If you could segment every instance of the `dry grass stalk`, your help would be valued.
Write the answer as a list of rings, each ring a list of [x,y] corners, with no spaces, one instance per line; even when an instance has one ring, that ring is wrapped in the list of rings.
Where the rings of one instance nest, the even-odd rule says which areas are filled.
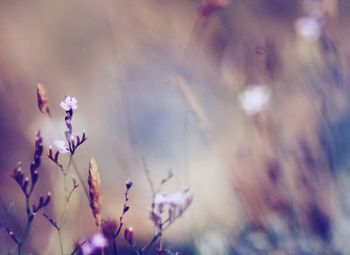
[[[50,113],[48,105],[48,99],[45,88],[44,87],[41,83],[38,83],[37,86],[37,98],[39,110],[43,113],[48,113],[46,114],[50,115]]]
[[[184,102],[197,121],[198,125],[202,130],[204,134],[207,138],[210,138],[210,127],[209,122],[202,108],[197,100],[193,94],[183,78],[179,76],[178,76],[172,81],[174,81],[174,85],[179,92]]]
[[[88,177],[89,195],[89,204],[92,211],[93,217],[94,215],[96,225],[99,227],[101,223],[102,215],[101,217],[102,205],[102,199],[100,185],[100,176],[98,168],[95,160],[91,159],[89,163],[89,173]]]

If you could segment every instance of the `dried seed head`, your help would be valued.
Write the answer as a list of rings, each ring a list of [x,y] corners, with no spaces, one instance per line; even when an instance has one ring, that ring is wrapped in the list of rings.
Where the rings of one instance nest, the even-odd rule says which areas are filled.
[[[48,97],[47,99],[46,91],[43,85],[39,83],[37,85],[37,98],[39,110],[43,113],[47,113],[48,114],[50,113],[48,105]]]
[[[101,221],[102,199],[100,187],[100,176],[99,171],[97,167],[97,165],[94,159],[91,159],[89,163],[89,173],[88,177],[89,195],[89,204],[92,211],[93,217],[94,215],[96,226],[100,226]]]

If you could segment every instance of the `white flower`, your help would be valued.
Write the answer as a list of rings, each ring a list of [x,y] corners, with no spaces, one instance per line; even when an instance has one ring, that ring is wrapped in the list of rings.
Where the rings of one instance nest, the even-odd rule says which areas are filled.
[[[75,97],[67,96],[66,96],[64,100],[60,102],[60,107],[64,109],[66,111],[68,111],[72,109],[72,110],[76,110],[78,108],[77,103],[77,101]]]
[[[187,205],[191,199],[191,195],[187,192],[189,190],[182,190],[184,191],[179,191],[166,196],[160,193],[157,193],[154,198],[153,201],[155,205],[166,205],[177,206],[181,207]]]
[[[270,90],[267,86],[263,85],[255,85],[252,87],[248,88],[242,92],[239,96],[240,105],[243,110],[249,115],[254,115],[264,110],[267,106],[270,100],[271,94]]]
[[[95,253],[97,250],[98,249],[104,248],[108,246],[108,242],[105,237],[100,233],[96,233],[98,234],[95,234],[88,240],[83,244],[80,246],[82,254],[84,255],[88,255],[95,254]]]
[[[68,153],[69,151],[69,150],[67,146],[65,141],[63,140],[57,140],[53,142],[55,143],[54,144],[56,148],[59,152],[60,153]]]
[[[167,196],[167,203],[174,206],[184,206],[187,202],[189,197],[187,196],[189,195],[184,192],[176,192]]]
[[[307,39],[313,40],[317,40],[320,37],[321,33],[322,25],[323,25],[321,21],[314,17],[308,16],[304,17],[301,17],[296,20],[295,25],[295,29],[298,35]]]
[[[98,233],[94,235],[91,240],[91,244],[96,248],[103,248],[107,246],[108,244],[107,240],[106,239],[101,233]]]
[[[153,202],[155,205],[164,204],[166,202],[166,198],[163,194],[159,193],[158,193],[154,196],[153,201]]]

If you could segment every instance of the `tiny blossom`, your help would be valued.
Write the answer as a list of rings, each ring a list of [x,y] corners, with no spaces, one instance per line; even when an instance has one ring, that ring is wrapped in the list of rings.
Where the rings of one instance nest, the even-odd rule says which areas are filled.
[[[62,140],[58,140],[54,141],[54,144],[57,150],[61,153],[68,153],[69,151],[67,147],[66,142]]]
[[[60,107],[64,109],[66,111],[72,110],[76,110],[78,108],[77,103],[77,101],[75,97],[67,96],[66,96],[64,100],[60,102]]]
[[[295,29],[298,35],[307,39],[313,40],[317,40],[320,37],[321,33],[322,25],[323,25],[321,21],[314,17],[310,16],[305,16],[307,17],[301,17],[296,20],[295,25]]]
[[[254,115],[264,110],[267,106],[270,100],[271,94],[270,90],[267,86],[263,85],[255,85],[252,87],[248,88],[242,92],[239,96],[239,99],[241,107],[248,115]]]

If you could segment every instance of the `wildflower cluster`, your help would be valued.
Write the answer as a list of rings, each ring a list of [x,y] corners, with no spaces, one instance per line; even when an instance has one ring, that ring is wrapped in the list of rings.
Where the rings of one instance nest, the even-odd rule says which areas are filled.
[[[76,165],[73,160],[77,148],[87,140],[85,131],[80,135],[72,136],[73,128],[72,123],[73,111],[78,108],[76,97],[66,96],[64,100],[60,103],[60,107],[65,110],[65,119],[66,129],[64,133],[66,140],[56,140],[54,143],[56,150],[50,147],[48,153],[48,158],[60,168],[63,178],[65,197],[63,212],[61,216],[57,220],[44,211],[42,215],[47,221],[57,231],[60,250],[61,255],[66,255],[63,243],[62,230],[73,192],[79,187],[79,183],[72,174],[72,186],[69,190],[66,180],[67,173],[72,164],[78,176],[80,182],[88,198],[91,211],[96,225],[98,229],[93,235],[76,244],[75,249],[69,254],[73,255],[77,253],[85,255],[104,253],[109,248],[114,255],[118,254],[117,245],[117,238],[122,231],[124,226],[124,218],[130,208],[129,203],[129,193],[134,183],[128,179],[125,183],[124,202],[121,214],[119,218],[119,222],[113,218],[108,218],[104,219],[102,213],[102,199],[100,173],[95,160],[91,159],[89,164],[87,181],[82,178]],[[146,254],[157,240],[161,240],[162,234],[174,221],[176,218],[180,217],[192,202],[192,197],[187,189],[166,196],[161,190],[162,186],[174,176],[170,170],[168,176],[162,180],[158,189],[154,190],[153,183],[147,170],[147,176],[152,188],[152,200],[150,214],[150,218],[154,224],[156,229],[156,233],[148,244],[142,248],[138,249],[135,244],[133,227],[131,226],[124,228],[124,238],[137,254]],[[46,196],[40,196],[38,202],[32,204],[31,197],[39,178],[39,174],[38,170],[41,164],[41,157],[43,153],[43,139],[39,131],[35,140],[35,151],[33,160],[30,166],[30,177],[26,177],[19,163],[14,170],[12,176],[21,189],[25,196],[26,201],[27,223],[21,239],[12,230],[7,229],[8,234],[17,246],[18,254],[20,255],[23,249],[24,244],[28,237],[34,217],[37,213],[48,205],[51,199],[50,193]],[[38,106],[40,111],[47,114],[51,118],[45,88],[40,84],[37,85],[37,92]],[[69,154],[69,163],[65,166],[60,159],[60,154]],[[159,252],[164,251],[160,241]]]
[[[66,96],[64,101],[60,103],[61,108],[62,108],[66,111],[65,118],[66,129],[64,133],[66,140],[57,140],[53,142],[57,150],[54,154],[52,147],[50,147],[48,155],[50,159],[62,169],[62,165],[59,162],[59,154],[70,153],[71,158],[73,156],[77,148],[87,140],[86,132],[84,130],[81,136],[79,135],[73,136],[73,128],[71,123],[73,116],[73,110],[78,109],[76,97]]]

